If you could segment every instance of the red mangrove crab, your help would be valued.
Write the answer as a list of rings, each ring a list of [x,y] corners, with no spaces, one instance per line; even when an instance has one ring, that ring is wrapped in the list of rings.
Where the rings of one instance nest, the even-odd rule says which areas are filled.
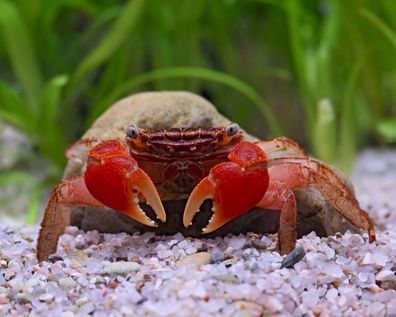
[[[100,141],[92,139],[79,141],[71,147],[81,146],[94,147],[89,151],[85,172],[81,175],[67,178],[55,187],[49,200],[41,226],[37,248],[37,257],[39,261],[47,260],[48,256],[56,251],[58,239],[69,222],[69,209],[73,206],[106,206],[118,211],[148,226],[157,226],[157,222],[146,215],[139,206],[139,202],[145,201],[149,204],[160,221],[165,222],[167,216],[161,201],[188,197],[183,216],[183,223],[186,227],[190,225],[204,200],[213,199],[213,214],[207,225],[201,231],[208,233],[216,230],[226,223],[256,207],[280,211],[279,234],[279,249],[282,254],[288,253],[294,249],[296,242],[296,201],[293,190],[299,188],[312,186],[317,188],[326,200],[346,219],[356,227],[368,231],[370,243],[376,240],[373,224],[366,212],[360,208],[354,195],[328,166],[307,156],[302,148],[292,140],[283,137],[274,139],[254,142],[242,141],[242,132],[236,123],[222,128],[176,128],[157,130],[142,130],[132,125],[126,128],[126,146],[119,140]]]

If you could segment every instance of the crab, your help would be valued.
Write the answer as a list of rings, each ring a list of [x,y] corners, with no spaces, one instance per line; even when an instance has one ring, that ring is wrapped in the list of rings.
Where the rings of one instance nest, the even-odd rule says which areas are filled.
[[[150,205],[158,220],[166,222],[166,214],[162,201],[188,197],[183,216],[184,227],[190,226],[202,203],[209,198],[213,201],[213,214],[202,233],[209,233],[215,231],[226,223],[256,207],[280,211],[280,217],[278,233],[280,254],[287,254],[296,247],[296,201],[293,190],[306,187],[315,187],[337,212],[357,228],[368,232],[369,241],[374,242],[376,238],[373,224],[366,211],[362,210],[354,195],[335,172],[327,165],[308,156],[302,148],[294,141],[284,137],[254,142],[243,141],[243,132],[235,122],[226,127],[218,128],[175,128],[159,130],[143,130],[133,125],[126,127],[125,145],[119,140],[108,140],[84,139],[71,146],[92,148],[89,152],[85,172],[81,175],[66,178],[53,190],[47,205],[38,238],[37,251],[38,261],[47,260],[50,254],[55,253],[59,237],[69,223],[71,206],[109,207],[128,216],[145,225],[153,227],[158,226],[157,222],[149,217],[139,206],[139,202],[145,202]]]

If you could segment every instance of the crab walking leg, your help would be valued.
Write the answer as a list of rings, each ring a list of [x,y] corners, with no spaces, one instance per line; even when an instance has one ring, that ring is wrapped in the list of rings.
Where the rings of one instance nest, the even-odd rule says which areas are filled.
[[[269,159],[282,158],[293,157],[304,158],[308,158],[308,156],[305,152],[303,148],[302,148],[293,140],[289,139],[285,137],[280,137],[274,139],[257,141],[255,144],[264,151],[267,155]]]
[[[280,210],[279,231],[278,229],[279,241],[279,249],[281,254],[286,254],[291,252],[295,248],[296,240],[296,200],[293,192],[288,187],[281,183],[276,181],[272,182],[270,181],[267,191],[261,200],[257,205],[257,207],[276,210]]]
[[[344,183],[331,168],[314,159],[309,159],[292,158],[288,159],[274,159],[269,162],[269,173],[271,181],[277,181],[282,183],[289,188],[292,189],[310,186],[317,188],[323,196],[325,200],[331,204],[337,211],[353,225],[360,229],[367,230],[370,242],[374,242],[376,238],[373,224],[366,211],[362,210],[353,193],[346,187]]]
[[[53,190],[45,211],[38,237],[36,254],[39,262],[47,260],[50,255],[56,252],[57,245],[60,235],[63,234],[65,227],[69,225],[70,221],[70,206],[81,206],[81,205],[98,207],[103,205],[91,195],[86,186],[82,176],[74,176],[66,179]]]

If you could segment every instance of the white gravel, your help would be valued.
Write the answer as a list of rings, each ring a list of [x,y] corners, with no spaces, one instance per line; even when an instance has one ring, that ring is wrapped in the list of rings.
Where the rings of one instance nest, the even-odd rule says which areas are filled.
[[[119,234],[100,234],[95,231],[85,233],[73,227],[68,228],[66,234],[62,236],[57,256],[51,262],[37,263],[34,252],[37,227],[0,227],[0,316],[7,316],[132,316],[306,316],[396,316],[396,201],[393,196],[396,188],[396,151],[386,151],[376,152],[368,151],[361,154],[352,178],[361,204],[368,209],[377,226],[378,244],[368,244],[366,235],[348,233],[320,239],[314,232],[299,240],[298,244],[305,249],[306,256],[291,268],[280,268],[283,257],[276,252],[276,235],[261,235],[251,234],[212,239],[199,239],[185,238],[180,234],[164,237],[157,237],[152,234],[135,235]]]

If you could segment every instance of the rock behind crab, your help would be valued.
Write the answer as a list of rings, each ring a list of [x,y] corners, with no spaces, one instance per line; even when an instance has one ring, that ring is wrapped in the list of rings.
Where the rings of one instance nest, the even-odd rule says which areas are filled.
[[[200,96],[187,92],[147,92],[133,95],[118,101],[96,120],[90,129],[84,134],[83,138],[93,138],[103,140],[118,139],[124,142],[126,127],[132,124],[144,129],[162,129],[178,127],[225,127],[232,122],[220,114],[212,104]],[[193,225],[186,229],[183,225],[182,218],[186,199],[181,200],[165,201],[164,206],[167,213],[167,221],[156,228],[147,227],[120,213],[107,208],[79,207],[72,208],[71,223],[85,230],[97,230],[101,232],[129,232],[127,233],[154,231],[160,234],[172,234],[179,232],[186,236],[201,236],[201,229],[207,224],[211,214],[211,206],[209,202],[204,204],[194,220]],[[297,215],[297,231],[299,236],[306,234],[314,230],[319,235],[328,235],[354,228],[328,204],[324,200],[316,189],[303,189],[296,192],[298,210]],[[276,233],[279,221],[279,212],[255,209],[231,221],[215,232],[204,236],[208,237],[230,233],[242,233],[250,231],[260,233]],[[64,178],[75,175],[80,175],[84,169],[87,155],[87,148],[80,151],[76,150],[71,154],[64,174]],[[245,133],[245,140],[252,141],[257,139]],[[150,214],[150,209],[143,205],[144,209]]]

